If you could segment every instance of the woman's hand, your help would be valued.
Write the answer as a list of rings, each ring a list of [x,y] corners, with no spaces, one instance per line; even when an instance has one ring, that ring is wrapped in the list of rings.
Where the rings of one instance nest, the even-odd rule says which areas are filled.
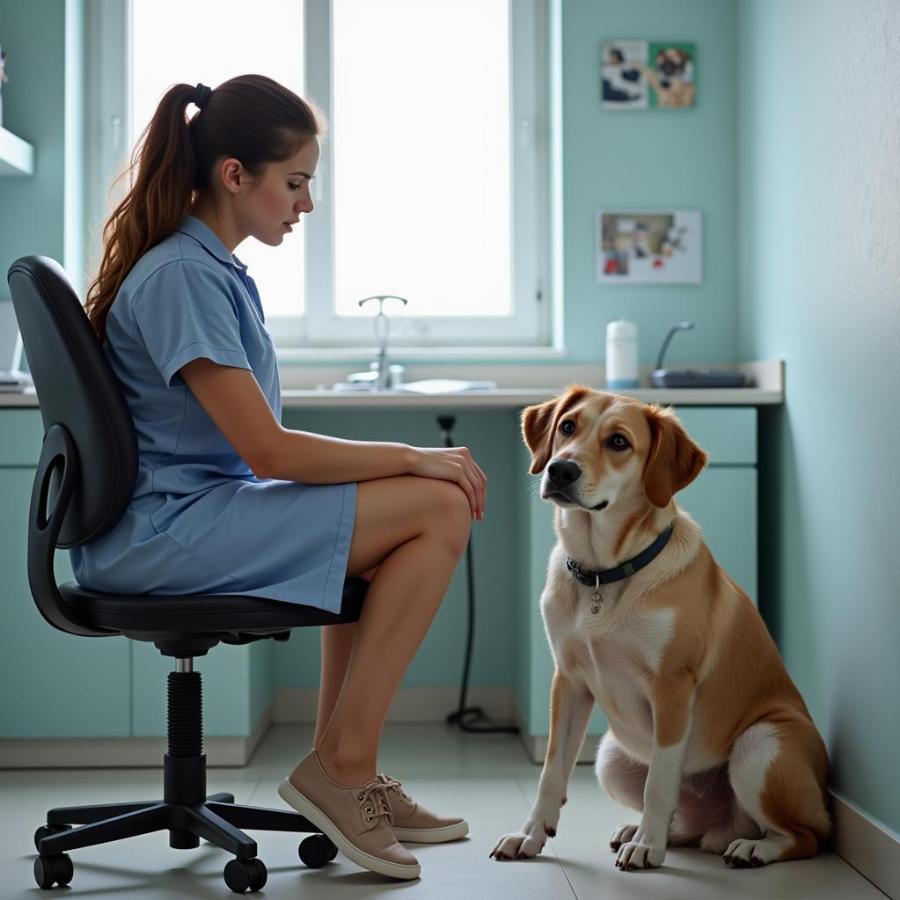
[[[487,479],[484,473],[476,463],[467,447],[439,448],[413,448],[412,464],[408,474],[456,482],[469,499],[473,517],[483,521],[486,496]]]

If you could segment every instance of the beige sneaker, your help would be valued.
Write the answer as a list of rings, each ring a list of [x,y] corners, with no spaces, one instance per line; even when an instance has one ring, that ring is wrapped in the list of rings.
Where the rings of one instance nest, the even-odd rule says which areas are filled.
[[[403,788],[399,781],[381,772],[377,777],[387,790],[390,803],[392,829],[398,840],[421,843],[442,843],[457,840],[466,836],[469,830],[467,822],[459,817],[445,817],[436,815],[415,801]]]
[[[294,809],[319,828],[349,859],[365,869],[397,879],[411,880],[420,877],[420,866],[417,859],[397,841],[390,824],[391,813],[385,786],[376,779],[364,785],[345,787],[334,782],[325,771],[314,749],[278,787],[278,795]]]

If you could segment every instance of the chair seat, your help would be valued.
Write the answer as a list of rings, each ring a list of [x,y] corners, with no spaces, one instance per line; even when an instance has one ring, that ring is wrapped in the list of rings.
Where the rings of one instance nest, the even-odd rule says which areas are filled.
[[[358,620],[368,583],[365,579],[350,577],[344,583],[341,613],[335,614],[319,608],[259,597],[240,595],[191,595],[115,594],[91,591],[72,581],[59,585],[60,595],[73,614],[87,626],[116,633],[182,633],[186,634],[259,633],[288,630],[292,628],[354,622]]]

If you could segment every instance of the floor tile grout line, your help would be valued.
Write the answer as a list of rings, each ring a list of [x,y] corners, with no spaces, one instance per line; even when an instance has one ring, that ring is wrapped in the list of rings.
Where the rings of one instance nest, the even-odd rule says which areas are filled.
[[[554,846],[552,851],[572,892],[574,899],[578,900],[578,895],[574,885],[571,880],[563,862],[557,853]]]

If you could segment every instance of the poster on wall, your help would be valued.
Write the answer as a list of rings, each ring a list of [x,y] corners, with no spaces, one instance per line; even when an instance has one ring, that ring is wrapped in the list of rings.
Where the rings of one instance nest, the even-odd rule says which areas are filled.
[[[687,108],[694,105],[696,90],[696,48],[693,42],[658,42],[634,40],[605,41],[601,47],[601,97],[603,109],[630,109]]]
[[[596,277],[598,282],[608,284],[702,284],[702,217],[700,210],[632,211],[618,210],[599,210],[596,214]]]

